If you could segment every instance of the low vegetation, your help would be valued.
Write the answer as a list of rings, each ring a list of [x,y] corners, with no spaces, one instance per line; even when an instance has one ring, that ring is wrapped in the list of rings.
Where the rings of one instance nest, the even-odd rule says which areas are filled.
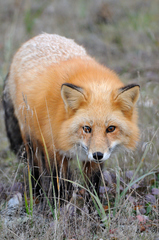
[[[118,239],[159,239],[159,109],[159,100],[158,96],[159,90],[159,27],[158,0],[147,1],[143,0],[129,1],[125,0],[117,1],[74,0],[44,1],[40,0],[28,1],[13,1],[5,0],[0,3],[0,31],[0,91],[2,95],[3,85],[3,80],[8,71],[13,54],[24,41],[42,32],[55,33],[74,39],[85,47],[89,53],[102,63],[117,72],[125,83],[136,83],[140,85],[141,92],[138,104],[139,114],[140,140],[134,152],[123,152],[112,157],[106,163],[101,177],[100,200],[93,191],[91,201],[95,204],[90,213],[85,202],[85,196],[87,189],[83,190],[83,177],[79,166],[76,161],[72,163],[74,192],[70,201],[66,201],[61,207],[57,203],[53,206],[43,191],[44,201],[39,198],[35,198],[31,188],[30,173],[27,163],[22,158],[19,162],[16,157],[9,149],[9,144],[5,132],[3,117],[2,103],[0,103],[0,219],[0,239]],[[28,179],[23,177],[28,175]]]

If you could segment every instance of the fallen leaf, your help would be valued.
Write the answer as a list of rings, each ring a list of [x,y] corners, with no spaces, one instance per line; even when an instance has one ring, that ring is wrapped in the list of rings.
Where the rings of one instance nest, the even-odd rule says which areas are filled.
[[[149,184],[152,185],[155,183],[155,178],[151,178],[153,179],[150,179]]]
[[[81,189],[80,191],[79,189],[79,194],[83,196],[85,195],[85,189]]]
[[[125,175],[130,181],[134,175],[134,171],[130,170],[128,171],[126,171]],[[134,179],[134,180],[137,179],[137,175]]]
[[[152,194],[155,195],[159,195],[159,188],[153,188],[152,190]]]
[[[140,223],[146,223],[147,219],[148,221],[148,216],[142,215],[137,215],[136,217]]]
[[[129,202],[134,203],[135,203],[135,197],[132,196],[127,194],[126,197],[128,198]]]
[[[154,205],[155,205],[156,201],[155,195],[154,197],[152,194],[148,194],[145,196],[145,200],[150,203]]]
[[[133,184],[132,187],[132,189],[137,189],[141,186],[138,184]]]
[[[103,173],[104,180],[109,184],[111,185],[113,182],[112,177],[110,173],[110,172],[105,170]]]
[[[143,206],[142,205],[138,205],[134,207],[135,212],[137,210],[139,210],[143,208]]]
[[[118,230],[116,229],[111,229],[108,231],[112,234],[113,234]]]
[[[140,225],[140,232],[142,232],[146,230],[146,226],[145,226],[141,224]]]
[[[100,194],[102,195],[106,193],[106,190],[108,192],[110,188],[108,187],[100,186],[99,191]]]
[[[104,212],[105,211],[107,211],[108,210],[108,206],[107,205],[103,205]]]

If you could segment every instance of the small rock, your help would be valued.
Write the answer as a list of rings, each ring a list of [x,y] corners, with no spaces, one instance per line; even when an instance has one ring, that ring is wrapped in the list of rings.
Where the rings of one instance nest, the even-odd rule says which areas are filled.
[[[13,196],[8,202],[8,208],[16,208],[20,206],[22,202],[22,196],[20,192],[18,192],[14,195]]]

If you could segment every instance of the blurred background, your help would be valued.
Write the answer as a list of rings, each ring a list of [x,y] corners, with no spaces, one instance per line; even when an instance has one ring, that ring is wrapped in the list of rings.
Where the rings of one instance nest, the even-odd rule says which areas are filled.
[[[140,160],[147,144],[154,136],[153,143],[146,157],[142,171],[148,171],[152,168],[158,168],[159,138],[159,133],[157,132],[159,120],[159,0],[98,0],[15,0],[6,0],[0,2],[0,95],[2,94],[3,84],[3,80],[8,72],[11,61],[14,54],[21,44],[32,37],[43,32],[54,33],[73,39],[78,43],[84,46],[89,54],[93,56],[101,63],[116,71],[125,84],[132,83],[140,84],[141,88],[141,92],[140,99],[138,103],[139,111],[139,124],[141,131],[141,139],[136,151],[131,155],[127,157],[119,157],[121,166],[127,168],[135,168]],[[6,176],[10,176],[14,173],[13,168],[18,164],[14,156],[10,153],[3,120],[2,102],[0,102],[0,168]],[[107,167],[115,165],[113,161],[107,161]]]

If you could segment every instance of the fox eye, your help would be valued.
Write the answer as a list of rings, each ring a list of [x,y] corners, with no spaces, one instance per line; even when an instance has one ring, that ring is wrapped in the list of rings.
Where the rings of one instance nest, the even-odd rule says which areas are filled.
[[[92,130],[91,127],[87,126],[84,126],[82,127],[84,132],[87,133],[91,133]]]
[[[115,126],[109,126],[106,130],[107,133],[109,133],[113,132],[116,128]]]

